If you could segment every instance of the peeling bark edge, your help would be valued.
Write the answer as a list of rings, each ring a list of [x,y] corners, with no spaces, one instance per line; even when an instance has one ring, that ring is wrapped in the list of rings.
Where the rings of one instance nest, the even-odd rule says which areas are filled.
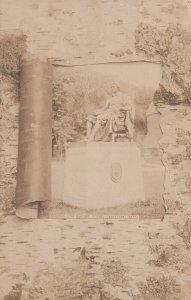
[[[122,60],[115,60],[101,61],[90,63],[91,62],[75,64],[70,63],[66,63],[61,59],[53,59],[49,58],[49,59],[52,64],[52,66],[57,67],[64,67],[68,68],[73,67],[92,66],[97,65],[117,64],[121,64],[128,63],[126,64],[137,63],[145,63],[156,64],[161,65],[161,62],[158,60],[144,59],[140,59]]]

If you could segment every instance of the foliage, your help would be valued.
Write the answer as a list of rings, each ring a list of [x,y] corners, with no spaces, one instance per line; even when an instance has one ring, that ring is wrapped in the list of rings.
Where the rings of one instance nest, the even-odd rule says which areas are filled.
[[[61,83],[58,83],[53,85],[53,126],[54,132],[55,134],[59,132],[59,137],[62,141],[63,142],[66,140],[70,140],[75,136],[76,130],[75,132],[75,127],[79,128],[77,121],[73,112],[71,111],[69,112],[70,108],[67,107],[67,97],[66,93],[62,88]],[[75,120],[76,122],[73,121]]]
[[[0,108],[0,129],[1,151],[1,156],[0,154],[1,162],[1,173],[0,196],[0,210],[3,214],[12,213],[13,211],[15,191],[16,178],[17,164],[17,158],[18,128],[18,111],[19,111],[17,95],[17,82],[11,77],[4,77],[1,83]],[[6,152],[6,156],[4,155]]]
[[[5,76],[11,76],[18,79],[18,75],[20,70],[20,61],[26,50],[26,36],[21,34],[22,35],[17,35],[9,34],[11,35],[1,36],[0,39],[0,72]]]
[[[184,253],[184,249],[183,249],[177,245],[172,244],[168,245],[156,244],[150,244],[149,247],[152,255],[155,258],[149,261],[148,262],[148,263],[162,268],[171,268],[180,272],[184,271],[191,263],[191,259],[187,253]]]
[[[142,282],[138,283],[139,294],[137,295],[133,295],[133,300],[182,300],[184,299],[181,291],[180,285],[176,282],[174,278],[170,276],[169,277],[165,276],[158,278],[154,277],[150,277],[146,279],[146,283]]]
[[[9,293],[9,294],[4,297],[4,300],[20,300],[22,295],[22,284],[14,284],[16,285],[12,286],[12,290]]]
[[[184,222],[183,224],[177,224],[178,234],[182,239],[187,248],[187,249],[191,249],[191,216],[188,216]]]
[[[161,62],[163,75],[161,84],[160,89],[155,96],[155,100],[165,102],[172,105],[180,103],[190,103],[191,95],[191,81],[190,83],[191,70],[190,66],[191,62],[191,55],[190,51],[191,39],[190,31],[185,27],[179,24],[170,24],[166,29],[160,29],[154,26],[148,25],[149,24],[140,23],[135,33],[135,44],[137,51],[142,53],[148,58],[158,60]]]
[[[125,288],[126,287],[129,285],[129,271],[127,267],[123,265],[119,258],[106,261],[102,266],[101,265],[102,269],[103,275],[106,283],[110,284],[114,286],[120,286]]]
[[[181,128],[177,128],[176,130],[177,136],[176,143],[179,145],[183,145],[185,148],[184,159],[187,160],[191,160],[191,131],[190,129],[186,130]]]
[[[159,84],[159,89],[157,90],[156,91],[154,95],[154,103],[163,103],[171,105],[178,105],[180,102],[178,98],[177,94],[165,89],[163,85],[161,84]]]
[[[46,269],[37,274],[32,283],[30,282],[24,286],[24,290],[27,291],[26,296],[23,296],[23,300],[33,299],[35,300],[48,299],[55,300],[61,297],[65,299],[88,300],[115,300],[119,299],[113,295],[114,291],[110,291],[107,287],[107,282],[109,281],[108,274],[104,278],[103,280],[98,278],[96,273],[94,269],[94,262],[91,261],[86,250],[82,250],[76,261],[71,264],[70,267],[64,266],[55,268],[51,265]],[[110,282],[110,288],[113,282]],[[120,273],[118,276],[121,277]]]

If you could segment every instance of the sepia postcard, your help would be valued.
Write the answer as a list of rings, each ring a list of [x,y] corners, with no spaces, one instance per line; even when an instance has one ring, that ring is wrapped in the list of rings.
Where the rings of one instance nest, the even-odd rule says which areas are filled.
[[[0,0],[0,300],[186,300],[191,300],[191,20],[191,1],[187,0],[73,0]]]

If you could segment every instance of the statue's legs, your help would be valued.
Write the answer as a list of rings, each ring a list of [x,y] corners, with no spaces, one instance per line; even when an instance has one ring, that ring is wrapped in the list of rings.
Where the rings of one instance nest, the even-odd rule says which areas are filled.
[[[94,141],[95,140],[95,136],[97,132],[100,128],[101,124],[100,126],[100,120],[98,119],[95,124],[90,133],[90,134],[88,138],[89,141]]]
[[[92,118],[90,115],[91,118],[87,118],[87,137],[88,141],[95,141],[96,134],[97,134],[102,127],[105,127],[108,121],[111,117],[111,112],[105,112],[97,116]],[[92,124],[89,124],[90,123]]]
[[[93,125],[93,123],[88,120],[87,119],[86,128],[86,136],[88,140],[90,136],[92,131]]]

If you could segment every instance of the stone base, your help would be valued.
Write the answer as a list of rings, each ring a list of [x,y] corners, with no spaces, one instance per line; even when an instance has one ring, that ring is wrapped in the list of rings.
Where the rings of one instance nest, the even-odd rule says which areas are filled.
[[[87,209],[97,209],[122,205],[139,201],[145,201],[140,155],[139,150],[135,143],[115,142],[117,143],[105,142],[92,142],[88,143],[75,143],[71,145],[67,152],[64,173],[65,171],[63,183],[64,187],[63,198],[64,203],[69,205]]]

